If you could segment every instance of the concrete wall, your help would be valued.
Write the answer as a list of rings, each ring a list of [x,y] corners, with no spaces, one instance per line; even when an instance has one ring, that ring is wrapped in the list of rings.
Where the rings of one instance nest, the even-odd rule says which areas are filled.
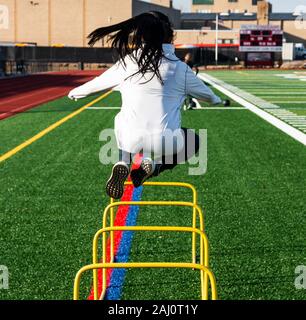
[[[26,0],[0,0],[0,8],[7,8],[9,15],[9,24],[8,28],[0,28],[0,41],[15,42],[33,42],[43,46],[49,46],[57,44],[61,44],[67,46],[86,46],[88,41],[87,38],[88,34],[99,27],[117,23],[130,18],[134,15],[151,10],[158,10],[163,12],[168,15],[173,22],[176,28],[180,28],[180,11],[167,7],[152,4],[135,0],[36,0],[32,1]],[[164,5],[170,4],[166,1],[157,1]],[[97,45],[106,45],[104,42]]]
[[[176,37],[175,44],[215,44],[216,42],[216,36],[215,31],[211,30],[206,30],[202,32],[198,30],[177,30],[176,33]],[[239,38],[239,30],[233,30],[225,31],[225,30],[219,32],[219,41],[224,42],[227,40],[233,40],[234,43],[237,43]]]
[[[300,29],[296,28],[295,21],[283,21],[282,23],[284,32],[284,36],[287,42],[304,43],[305,47],[306,45],[306,30],[304,29]]]
[[[252,0],[237,0],[237,2],[230,2],[227,0],[214,0],[214,4],[212,5],[192,5],[192,12],[199,12],[204,11],[214,13],[228,12],[229,9],[233,12],[237,12],[242,13],[246,10],[249,12],[257,13],[257,6],[253,6],[252,4]]]
[[[15,1],[13,0],[0,0],[0,6],[1,10],[0,14],[2,18],[2,24],[0,27],[0,41],[15,41],[15,30],[16,32],[15,24],[16,20],[15,19]]]
[[[269,22],[269,15],[271,7],[268,2],[264,1],[259,1],[258,4],[258,9],[257,16],[258,24],[261,25],[267,25]]]
[[[84,17],[83,10],[84,0],[52,0],[51,3],[51,43],[67,44],[70,46],[79,46],[83,45],[83,37]]]
[[[170,7],[170,2],[172,1],[168,0],[151,0],[151,3],[158,5],[164,6],[166,7]]]
[[[86,22],[85,24],[84,47],[88,41],[86,38],[91,32],[100,27],[118,23],[125,20],[131,18],[132,14],[132,0],[95,0],[87,0],[86,9],[86,14],[85,18]],[[96,46],[107,46],[106,42],[102,42]]]
[[[132,0],[66,0],[37,0],[33,1],[25,0],[0,0],[0,6],[7,6],[9,13],[9,29],[0,29],[0,41],[15,42],[33,42],[43,46],[62,44],[68,46],[86,46],[88,34],[98,27],[116,23],[129,18],[132,16]]]

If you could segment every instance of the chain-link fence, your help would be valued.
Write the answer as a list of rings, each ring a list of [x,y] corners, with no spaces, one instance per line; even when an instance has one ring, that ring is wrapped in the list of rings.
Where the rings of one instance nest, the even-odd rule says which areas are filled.
[[[107,64],[111,64],[118,58],[111,48],[76,48],[72,47],[66,48],[42,47],[10,47],[0,46],[0,75],[5,75],[24,74],[41,72],[58,71],[93,69],[100,68]]]
[[[18,47],[0,46],[0,76],[6,75],[38,73],[39,72],[60,71],[77,70],[102,68],[106,65],[114,63],[118,57],[114,51],[110,48],[81,48],[71,47],[67,48],[41,47]],[[215,65],[215,48],[192,48],[190,49],[177,49],[177,55],[182,59],[187,52],[191,52],[194,58],[194,62],[199,66]],[[218,63],[222,65],[234,65],[237,61],[242,59],[237,47],[219,48]]]

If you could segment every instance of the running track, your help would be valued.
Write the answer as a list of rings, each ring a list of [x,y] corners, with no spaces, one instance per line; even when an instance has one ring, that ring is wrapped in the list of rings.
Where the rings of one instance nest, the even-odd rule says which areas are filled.
[[[46,73],[14,78],[0,79],[0,120],[1,120],[25,111],[39,105],[62,97],[68,94],[71,89],[80,85],[92,79],[102,73],[102,71],[71,71],[67,72],[58,72]]]

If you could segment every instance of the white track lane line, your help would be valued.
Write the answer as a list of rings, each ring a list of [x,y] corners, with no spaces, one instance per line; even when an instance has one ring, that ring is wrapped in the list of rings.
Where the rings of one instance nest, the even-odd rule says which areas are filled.
[[[218,90],[232,99],[266,121],[282,131],[297,141],[306,146],[306,136],[304,133],[288,124],[269,113],[263,110],[251,103],[242,98],[236,94],[216,83],[219,80],[209,75],[203,74],[199,74],[199,78],[208,83]]]

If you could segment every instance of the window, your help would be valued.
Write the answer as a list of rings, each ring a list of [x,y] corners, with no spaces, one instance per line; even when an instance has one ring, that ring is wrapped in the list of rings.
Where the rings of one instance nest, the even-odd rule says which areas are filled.
[[[204,9],[206,10],[200,9],[199,10],[198,8],[197,13],[207,13],[205,14],[210,13],[211,13],[211,10],[208,10]]]
[[[234,43],[234,39],[223,39],[223,44],[233,44]]]
[[[214,5],[214,0],[193,0],[193,5]]]

